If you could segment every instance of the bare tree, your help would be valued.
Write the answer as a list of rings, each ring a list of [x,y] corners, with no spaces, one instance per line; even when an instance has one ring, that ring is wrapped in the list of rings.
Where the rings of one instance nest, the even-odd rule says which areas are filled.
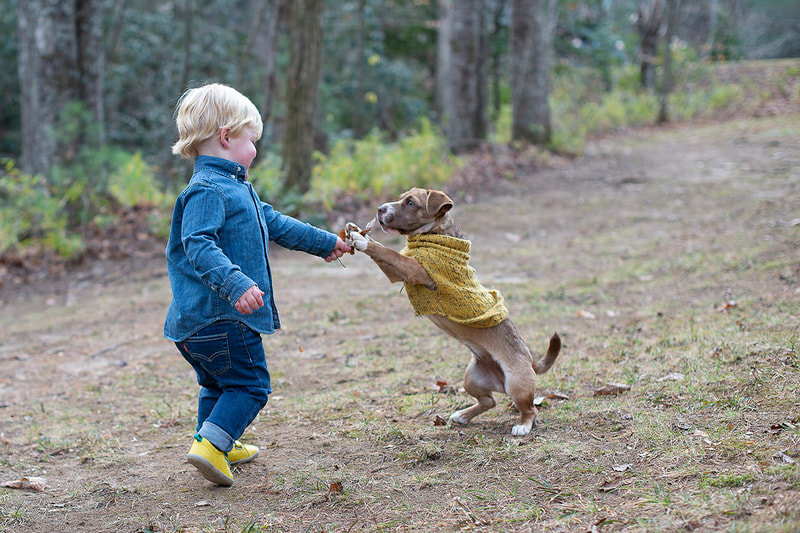
[[[365,94],[365,63],[366,59],[365,54],[366,12],[366,0],[359,0],[357,11],[357,28],[356,55],[357,61],[355,67],[355,97],[358,102],[363,102]],[[362,106],[358,105],[354,107],[353,126],[353,131],[356,138],[361,138],[366,132],[366,123]]]
[[[672,89],[672,48],[671,43],[675,30],[677,15],[680,4],[680,0],[667,0],[667,28],[665,38],[664,66],[663,68],[660,107],[658,118],[658,123],[665,123],[670,120],[669,116],[668,99]]]
[[[664,14],[664,0],[639,0],[637,15],[636,27],[641,39],[639,58],[640,68],[640,84],[643,89],[654,91],[656,87],[656,72],[655,61],[658,55],[658,40]]]
[[[110,62],[114,61],[121,38],[124,16],[127,0],[115,0],[113,3],[113,11],[108,28],[106,32],[105,47],[106,60]]]
[[[318,100],[318,89],[321,72],[323,0],[289,1],[290,39],[290,61],[286,93],[287,116],[286,131],[283,140],[283,164],[288,170],[283,190],[303,194],[309,190],[313,163],[315,120]]]
[[[512,105],[513,109],[512,124],[512,139],[525,141],[536,144],[547,143],[551,138],[551,124],[548,100],[550,89],[550,73],[557,14],[557,0],[513,0],[512,5],[511,37]]]
[[[183,19],[184,36],[183,41],[183,51],[182,66],[181,87],[187,87],[190,78],[191,64],[191,51],[193,39],[194,17],[193,3],[192,0],[184,0]]]
[[[715,56],[716,38],[717,29],[719,13],[719,5],[718,0],[709,0],[709,20],[707,42],[707,46],[709,53],[712,58]]]
[[[449,5],[451,9],[445,11],[442,23],[443,29],[439,35],[440,43],[440,67],[446,70],[438,73],[441,81],[439,97],[441,101],[446,135],[449,147],[453,152],[458,153],[474,149],[485,139],[487,127],[486,109],[487,93],[487,57],[486,20],[485,0],[460,0]],[[450,59],[446,62],[441,60],[442,56]]]
[[[25,0],[17,3],[19,51],[19,77],[21,82],[22,149],[21,168],[29,173],[45,173],[60,160],[60,155],[72,152],[81,143],[103,144],[103,92],[102,87],[104,64],[100,0]],[[77,146],[61,147],[56,133],[59,129],[59,117],[70,102],[82,102],[91,114],[94,134],[92,138],[70,139]]]
[[[504,29],[502,19],[507,6],[507,0],[497,0],[493,5],[491,17],[492,25],[489,37],[489,54],[490,58],[489,63],[489,74],[492,98],[491,107],[493,119],[499,114],[501,107],[501,96],[500,92],[501,78],[501,68],[503,52],[501,50],[501,41],[505,44],[505,37],[501,37]]]
[[[445,103],[451,99],[449,88],[450,88],[450,81],[448,72],[451,61],[451,50],[450,45],[453,21],[453,0],[439,0],[439,17],[437,33],[437,39],[434,104],[434,108],[439,118],[441,125],[443,124],[445,109]]]
[[[254,0],[254,16],[243,51],[243,56],[252,48],[264,70],[263,97],[260,108],[262,118],[265,128],[265,132],[260,141],[259,156],[263,153],[267,143],[271,140],[268,131],[269,122],[271,118],[273,102],[275,98],[276,88],[276,68],[278,53],[278,45],[279,29],[285,16],[286,0]],[[239,85],[244,85],[243,69],[240,70]]]

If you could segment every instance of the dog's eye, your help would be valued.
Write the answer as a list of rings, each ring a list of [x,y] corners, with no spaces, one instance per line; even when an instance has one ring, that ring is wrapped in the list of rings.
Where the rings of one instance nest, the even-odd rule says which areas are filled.
[[[413,207],[415,206],[414,201],[409,199],[406,204],[409,207]]]

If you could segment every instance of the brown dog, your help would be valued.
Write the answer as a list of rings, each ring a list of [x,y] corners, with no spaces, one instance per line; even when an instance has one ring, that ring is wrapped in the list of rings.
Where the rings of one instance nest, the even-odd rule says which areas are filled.
[[[560,351],[561,342],[557,333],[552,336],[546,354],[538,361],[534,361],[532,354],[509,318],[501,296],[496,291],[489,291],[480,284],[468,264],[470,243],[456,226],[450,213],[454,203],[444,192],[428,189],[414,188],[400,196],[398,201],[382,204],[370,226],[377,222],[385,232],[396,232],[407,236],[407,247],[399,253],[358,232],[356,225],[348,224],[345,230],[347,243],[365,253],[377,264],[391,282],[403,282],[416,313],[427,317],[441,329],[468,347],[474,355],[465,373],[464,389],[478,401],[473,406],[455,412],[449,417],[452,422],[465,424],[475,417],[496,405],[492,392],[503,392],[510,395],[520,413],[519,421],[512,429],[512,435],[520,436],[529,434],[538,411],[534,405],[535,375],[546,372],[554,363]]]

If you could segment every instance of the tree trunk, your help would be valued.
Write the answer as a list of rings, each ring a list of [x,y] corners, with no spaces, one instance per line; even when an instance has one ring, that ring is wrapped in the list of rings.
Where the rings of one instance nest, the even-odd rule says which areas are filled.
[[[76,59],[78,72],[78,99],[85,104],[89,111],[95,127],[96,137],[91,139],[83,139],[96,147],[105,145],[103,83],[105,70],[104,40],[102,10],[104,0],[76,0],[76,7],[77,23],[75,28],[77,44],[77,55]]]
[[[365,67],[366,60],[365,53],[366,22],[365,20],[366,0],[360,0],[357,9],[357,22],[356,57],[357,57],[355,69],[355,97],[357,104],[354,109],[354,116],[352,121],[354,137],[358,139],[363,137],[367,132],[367,126],[364,117],[362,102],[364,102],[365,91],[364,87]]]
[[[26,172],[46,174],[51,167],[61,161],[61,155],[77,149],[80,143],[93,142],[99,145],[103,142],[102,128],[103,120],[103,96],[102,85],[104,64],[101,13],[98,0],[28,0],[18,2],[19,75],[21,85],[22,150],[19,166]],[[67,104],[76,101],[82,102],[90,112],[97,132],[92,139],[67,139],[76,145],[65,147],[59,145],[60,117]]]
[[[709,30],[707,40],[707,46],[709,53],[709,57],[713,60],[717,59],[717,55],[715,50],[716,44],[716,37],[718,17],[718,0],[709,0]]]
[[[550,141],[552,132],[548,101],[550,85],[550,77],[557,12],[557,0],[513,0],[512,5],[511,38],[512,102],[513,111],[512,122],[512,140],[524,141],[535,144],[543,144]]]
[[[658,123],[662,124],[669,121],[668,97],[672,88],[672,49],[671,45],[672,37],[674,33],[677,19],[677,12],[680,4],[680,0],[666,0],[668,5],[667,8],[667,29],[665,39],[665,46],[663,71],[660,106],[658,118]]]
[[[183,28],[184,32],[183,45],[183,58],[181,82],[181,86],[183,90],[187,90],[190,79],[191,57],[191,47],[193,39],[193,29],[194,25],[193,20],[193,4],[192,0],[184,0],[183,7]]]
[[[305,0],[298,2],[289,2],[290,36],[290,62],[288,75],[286,100],[287,110],[286,132],[283,141],[283,164],[288,170],[283,191],[304,194],[309,190],[313,165],[314,127],[318,97],[318,89],[321,73],[323,0]]]
[[[486,15],[485,0],[461,0],[455,3],[452,12],[452,31],[448,43],[450,59],[446,80],[448,96],[443,101],[446,135],[449,147],[456,154],[474,149],[485,139],[487,126],[486,113],[487,71]]]
[[[500,89],[501,83],[501,65],[503,53],[502,50],[505,40],[502,36],[503,23],[502,19],[506,8],[506,0],[498,0],[494,6],[492,16],[492,25],[489,48],[490,62],[490,81],[492,89],[492,100],[491,104],[492,114],[492,118],[495,119],[500,115],[501,103]]]
[[[110,63],[114,62],[122,31],[123,26],[124,14],[127,0],[114,0],[114,7],[106,37],[105,46],[105,52],[106,60]]]
[[[270,124],[273,102],[275,98],[276,86],[276,66],[278,54],[278,42],[279,28],[285,16],[284,6],[287,0],[259,0],[263,3],[259,18],[254,21],[251,33],[252,39],[252,44],[256,49],[256,54],[264,69],[264,92],[260,109],[262,120],[264,124],[264,132],[259,142],[258,159],[266,150],[268,145],[272,140]]]
[[[453,0],[439,0],[439,19],[437,35],[437,50],[435,80],[434,109],[439,121],[440,126],[444,127],[445,103],[451,100],[450,91],[450,80],[449,69],[451,62],[451,51],[450,44],[452,32],[453,20]]]
[[[656,74],[655,61],[658,55],[658,34],[661,27],[664,11],[664,0],[640,0],[639,3],[636,27],[641,39],[639,58],[640,68],[640,83],[642,88],[646,90],[655,91],[656,87]]]

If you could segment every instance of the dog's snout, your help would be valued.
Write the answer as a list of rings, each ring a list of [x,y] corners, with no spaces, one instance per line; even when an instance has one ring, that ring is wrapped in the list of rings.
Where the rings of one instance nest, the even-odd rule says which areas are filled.
[[[383,224],[387,223],[392,221],[394,217],[394,211],[393,206],[389,203],[385,203],[378,207],[378,220]]]

